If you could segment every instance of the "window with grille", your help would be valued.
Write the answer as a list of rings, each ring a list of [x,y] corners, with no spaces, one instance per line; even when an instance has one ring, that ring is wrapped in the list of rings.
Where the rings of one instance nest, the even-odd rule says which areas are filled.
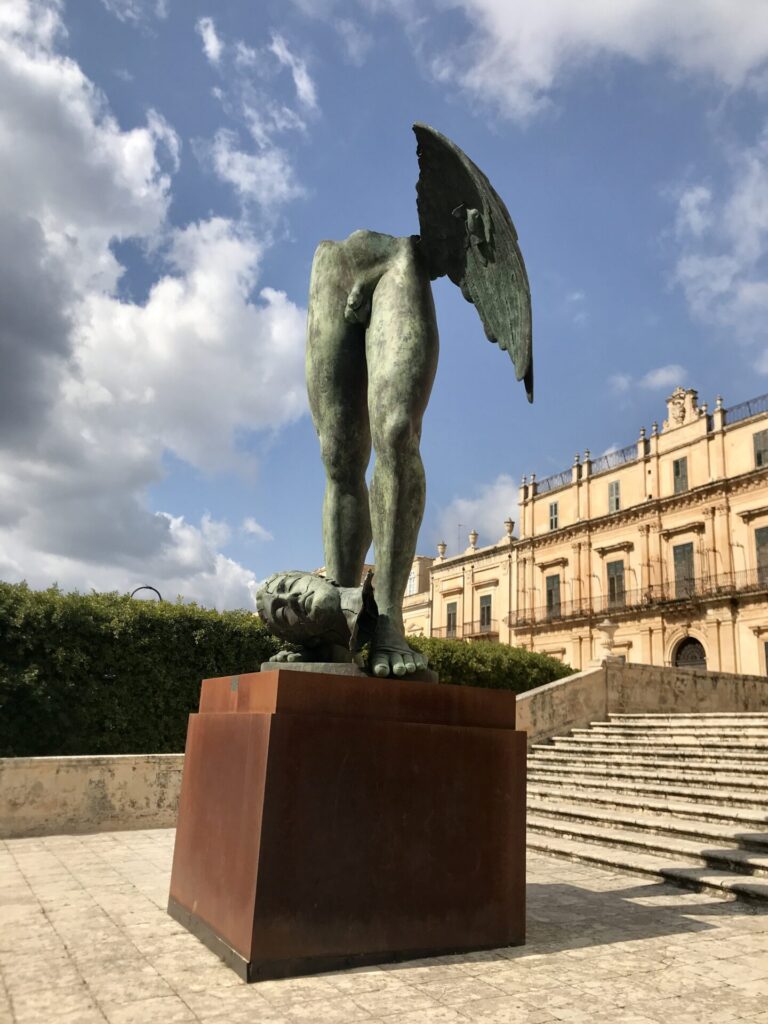
[[[689,489],[688,479],[687,456],[673,461],[673,489],[675,494],[683,493]]]
[[[694,554],[693,543],[689,542],[673,547],[673,554],[675,589],[675,597],[680,598],[691,596],[694,590]]]
[[[759,585],[768,585],[768,527],[762,527],[755,530],[756,558]]]
[[[405,592],[405,596],[410,596],[417,593],[418,581],[418,576],[417,569],[414,565],[410,571]]]
[[[560,574],[555,574],[546,577],[546,609],[548,618],[559,617],[561,613],[560,586]]]
[[[623,559],[607,563],[608,601],[609,607],[614,608],[625,606],[625,572]]]
[[[456,637],[457,617],[457,602],[449,602],[446,607],[446,637]]]
[[[480,629],[486,631],[491,629],[492,595],[482,595],[480,598]]]
[[[753,439],[755,460],[755,464],[756,468],[768,466],[768,429],[757,432],[753,435]]]
[[[558,527],[559,517],[558,502],[550,502],[549,507],[549,530],[556,530]]]
[[[617,480],[609,482],[608,491],[608,497],[609,513],[613,513],[620,510],[620,482]]]

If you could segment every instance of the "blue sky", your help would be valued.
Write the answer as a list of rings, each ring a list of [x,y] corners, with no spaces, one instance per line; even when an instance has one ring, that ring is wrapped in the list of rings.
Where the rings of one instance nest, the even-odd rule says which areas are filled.
[[[422,438],[429,496],[418,551],[430,555],[441,538],[453,553],[474,526],[483,545],[501,537],[522,475],[566,469],[576,452],[626,445],[665,413],[664,399],[677,384],[698,388],[701,402],[733,404],[768,390],[768,126],[768,21],[763,0],[692,0],[552,1],[534,6],[519,0],[313,0],[186,2],[179,0],[6,1],[0,10],[0,348],[0,578],[81,588],[128,590],[142,583],[220,607],[249,606],[254,583],[276,569],[321,565],[320,512],[324,479],[303,385],[303,335],[309,269],[316,241],[366,227],[394,234],[416,233],[414,120],[428,122],[455,140],[490,177],[516,222],[532,288],[536,401],[529,407],[506,355],[487,343],[473,307],[445,280],[434,284],[442,356]]]

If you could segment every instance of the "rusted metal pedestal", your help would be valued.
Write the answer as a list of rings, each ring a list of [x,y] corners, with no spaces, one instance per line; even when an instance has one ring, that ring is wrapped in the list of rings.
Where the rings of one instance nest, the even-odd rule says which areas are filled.
[[[520,944],[525,938],[525,733],[515,731],[515,695],[499,691],[396,680],[311,674],[283,669],[203,681],[199,713],[190,716],[168,911],[249,981],[318,972],[350,966]]]

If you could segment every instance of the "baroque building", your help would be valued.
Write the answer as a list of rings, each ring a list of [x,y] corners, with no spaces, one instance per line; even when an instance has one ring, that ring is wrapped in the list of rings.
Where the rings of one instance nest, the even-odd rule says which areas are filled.
[[[476,533],[463,553],[447,558],[442,544],[422,589],[405,597],[406,632],[469,639],[483,637],[554,655],[579,670],[601,657],[606,619],[616,628],[612,651],[632,662],[663,665],[701,665],[725,671],[760,674],[768,673],[768,395],[726,409],[719,397],[711,411],[699,403],[696,390],[677,388],[667,400],[667,418],[628,446],[593,459],[587,450],[569,469],[542,480],[524,478],[520,489],[519,536],[514,536],[512,520],[505,522],[506,536],[486,547],[477,547]]]

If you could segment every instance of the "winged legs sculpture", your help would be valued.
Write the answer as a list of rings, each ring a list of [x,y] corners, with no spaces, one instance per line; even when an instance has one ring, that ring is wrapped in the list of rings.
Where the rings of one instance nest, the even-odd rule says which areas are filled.
[[[373,540],[376,566],[375,603],[377,614],[371,622],[370,669],[376,676],[401,676],[426,668],[426,659],[406,643],[401,609],[425,506],[425,475],[419,449],[422,423],[438,362],[438,335],[430,281],[446,274],[476,307],[488,339],[509,353],[530,402],[533,396],[530,288],[514,225],[505,206],[482,171],[454,143],[428,125],[415,124],[420,174],[416,193],[421,234],[402,238],[361,229],[342,241],[321,241],[312,264],[309,299],[306,368],[310,406],[327,478],[322,517],[326,573],[342,590],[360,587],[365,556]],[[312,637],[317,644],[317,629],[308,628],[313,602],[302,601],[291,633],[275,632],[305,645],[299,657],[312,658]],[[274,599],[258,601],[261,615],[270,625]],[[365,476],[373,448],[375,463],[369,491]],[[347,628],[340,618],[336,633]]]

